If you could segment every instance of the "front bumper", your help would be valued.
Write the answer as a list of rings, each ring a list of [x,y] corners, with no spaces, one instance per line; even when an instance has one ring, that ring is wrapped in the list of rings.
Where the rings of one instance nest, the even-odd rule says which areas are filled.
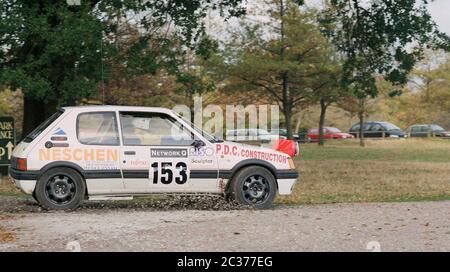
[[[299,177],[299,173],[295,170],[278,170],[276,174],[277,174],[278,192],[281,195],[288,195],[292,194],[292,192],[293,188]]]
[[[15,186],[26,194],[32,194],[34,191],[39,174],[37,171],[23,171],[11,168],[9,168],[9,175],[11,179],[11,180]]]

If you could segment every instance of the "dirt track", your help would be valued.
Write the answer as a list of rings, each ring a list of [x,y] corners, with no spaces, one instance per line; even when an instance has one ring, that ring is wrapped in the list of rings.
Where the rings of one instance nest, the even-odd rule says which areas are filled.
[[[65,251],[78,248],[79,243],[81,251],[368,251],[367,247],[380,247],[381,251],[450,251],[450,201],[410,203],[371,203],[298,206],[292,207],[278,206],[271,210],[259,211],[229,207],[220,209],[220,200],[210,198],[211,206],[191,206],[183,201],[168,202],[162,201],[156,206],[136,204],[90,204],[79,210],[72,212],[43,212],[30,200],[18,200],[12,197],[0,197],[0,251]]]

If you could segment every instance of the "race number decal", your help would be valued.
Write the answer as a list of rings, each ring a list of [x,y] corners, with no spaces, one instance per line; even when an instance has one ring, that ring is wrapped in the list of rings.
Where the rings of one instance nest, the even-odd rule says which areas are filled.
[[[158,184],[159,182],[166,185],[171,184],[174,180],[176,184],[182,185],[186,183],[188,178],[188,173],[187,164],[184,162],[178,162],[174,166],[172,162],[154,162],[151,166],[150,175],[153,176],[153,184]]]

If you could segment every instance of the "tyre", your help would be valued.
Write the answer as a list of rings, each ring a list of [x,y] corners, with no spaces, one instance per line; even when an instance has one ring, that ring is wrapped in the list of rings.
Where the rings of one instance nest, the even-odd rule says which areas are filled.
[[[53,168],[44,173],[37,182],[35,193],[36,198],[39,203],[44,209],[67,210],[75,209],[81,204],[84,198],[86,190],[85,182],[80,174],[75,170],[68,168]]]
[[[265,209],[271,207],[277,192],[277,186],[275,178],[270,171],[263,167],[257,166],[250,166],[244,168],[237,173],[233,178],[230,185],[230,192],[231,198],[241,204],[250,206],[259,209]]]

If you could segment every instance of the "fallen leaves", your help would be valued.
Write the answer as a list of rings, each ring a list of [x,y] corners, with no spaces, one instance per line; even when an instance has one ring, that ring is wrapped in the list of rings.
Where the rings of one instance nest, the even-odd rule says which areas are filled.
[[[4,227],[0,226],[0,242],[6,243],[8,242],[12,242],[16,240],[16,238],[14,234],[6,230]]]

